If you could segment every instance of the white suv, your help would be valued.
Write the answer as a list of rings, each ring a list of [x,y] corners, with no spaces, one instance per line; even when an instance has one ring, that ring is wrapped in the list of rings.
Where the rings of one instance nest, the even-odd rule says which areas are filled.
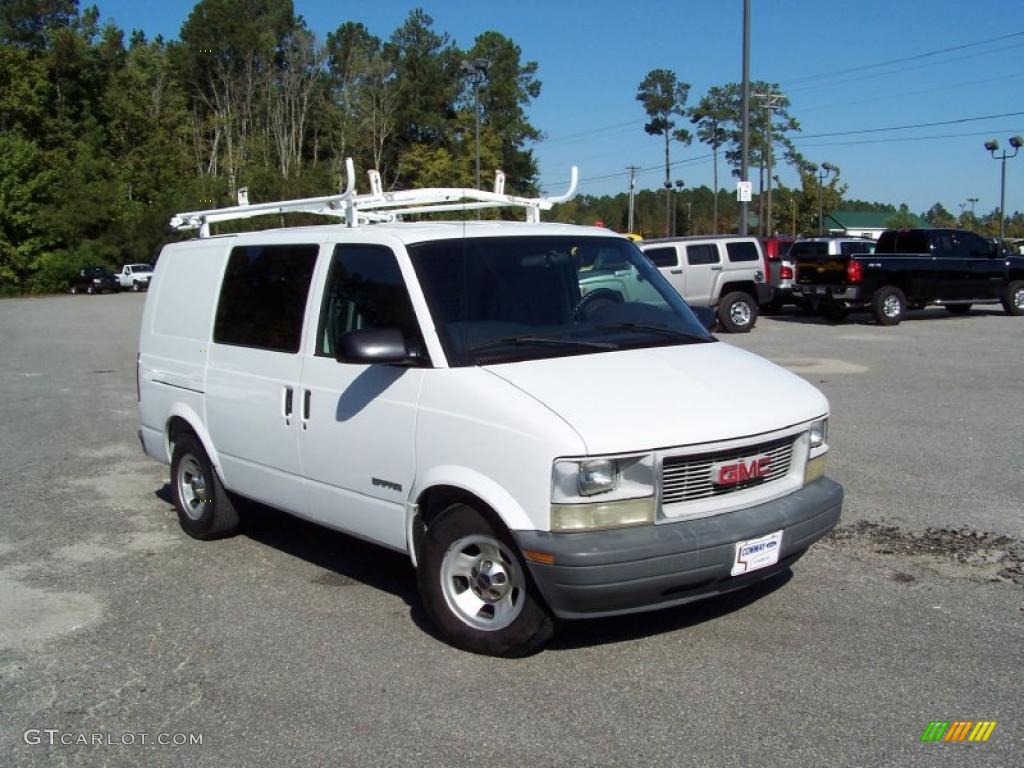
[[[604,229],[539,223],[537,214],[553,200],[511,198],[498,191],[432,190],[384,194],[375,183],[373,193],[285,203],[182,214],[173,219],[178,228],[200,227],[200,238],[164,247],[144,309],[138,366],[140,435],[146,454],[169,464],[174,499],[183,530],[199,540],[229,535],[237,526],[240,495],[410,555],[426,612],[445,637],[459,648],[496,655],[520,655],[541,647],[554,631],[553,619],[612,615],[671,606],[745,587],[787,567],[839,519],[843,488],[824,477],[828,404],[822,393],[802,379],[752,354],[716,341],[633,243]],[[344,224],[209,236],[212,222],[298,209],[339,217]],[[401,222],[401,215],[432,206],[443,210],[509,203],[527,208],[528,223],[495,221]],[[629,287],[629,298],[610,299],[585,263],[615,263],[615,280]],[[774,405],[768,410],[749,396],[751,381]]]
[[[693,236],[647,240],[639,246],[691,306],[716,307],[720,324],[727,332],[748,332],[755,326],[759,305],[769,303],[773,292],[766,281],[767,261],[758,238],[738,236]]]

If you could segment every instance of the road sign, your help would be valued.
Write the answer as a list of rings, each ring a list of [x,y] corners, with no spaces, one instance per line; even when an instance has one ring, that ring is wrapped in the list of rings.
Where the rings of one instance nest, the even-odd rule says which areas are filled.
[[[737,202],[751,202],[752,198],[752,181],[737,181]]]

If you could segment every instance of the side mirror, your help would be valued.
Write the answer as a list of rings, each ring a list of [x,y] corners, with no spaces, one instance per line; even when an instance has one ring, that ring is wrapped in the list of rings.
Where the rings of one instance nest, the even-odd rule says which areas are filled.
[[[377,364],[394,364],[415,365],[421,360],[420,355],[408,349],[403,332],[397,329],[362,329],[338,333],[335,339],[335,357],[337,361],[343,363],[372,365]]]
[[[715,310],[711,307],[702,306],[698,307],[690,307],[691,310],[705,329],[709,332],[713,331],[717,322],[717,316]]]

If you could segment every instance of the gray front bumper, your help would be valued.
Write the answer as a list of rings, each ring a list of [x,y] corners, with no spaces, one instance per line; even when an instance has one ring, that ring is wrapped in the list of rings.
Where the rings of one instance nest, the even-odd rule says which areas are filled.
[[[512,532],[520,548],[553,554],[554,566],[527,561],[530,572],[552,611],[561,618],[586,618],[651,610],[676,605],[742,588],[784,570],[813,543],[828,533],[838,523],[844,494],[841,485],[823,477],[804,488],[775,501],[709,518],[588,533]],[[730,576],[737,541],[752,539],[782,529],[782,547],[777,565],[736,577]]]

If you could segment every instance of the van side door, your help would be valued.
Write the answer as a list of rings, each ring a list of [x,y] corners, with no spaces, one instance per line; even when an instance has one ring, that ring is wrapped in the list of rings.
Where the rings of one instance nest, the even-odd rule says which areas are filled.
[[[308,297],[320,248],[319,244],[288,244],[246,245],[233,248],[228,258],[214,320],[213,342],[207,352],[205,395],[206,424],[221,461],[226,488],[298,515],[307,512],[299,458],[298,435],[301,421],[299,411],[300,352]]]
[[[318,319],[307,333],[298,406],[301,410],[300,451],[311,517],[321,523],[402,551],[406,549],[406,502],[415,477],[415,441],[416,417],[422,382],[428,368],[340,363],[334,358],[335,341],[339,335],[352,330],[396,328],[402,330],[408,344],[419,346],[426,358],[426,351],[403,275],[393,250],[381,244],[339,244],[334,247],[317,291]]]

